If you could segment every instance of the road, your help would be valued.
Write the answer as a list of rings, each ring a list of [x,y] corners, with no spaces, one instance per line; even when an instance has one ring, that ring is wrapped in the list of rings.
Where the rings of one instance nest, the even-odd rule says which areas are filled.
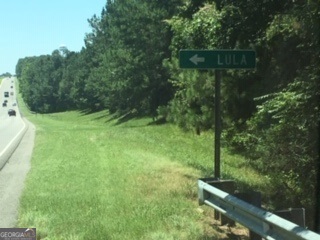
[[[0,88],[0,158],[4,159],[6,152],[11,151],[13,145],[19,144],[4,166],[0,166],[0,228],[6,228],[15,227],[17,222],[19,205],[19,199],[23,190],[24,182],[31,165],[30,163],[33,149],[35,134],[35,127],[29,122],[21,117],[18,106],[13,106],[16,101],[15,83],[16,79],[14,78],[7,78],[2,81]],[[8,117],[8,109],[16,109],[17,116]],[[13,95],[9,95],[7,98],[4,97],[4,91],[13,92]],[[7,107],[3,107],[2,104],[5,99],[8,99]]]
[[[21,117],[17,106],[13,106],[16,102],[16,93],[14,85],[15,78],[5,78],[2,82],[0,88],[0,144],[0,155],[6,147],[10,141],[14,139],[17,135],[25,126],[25,124]],[[18,115],[15,117],[13,116],[9,117],[8,112],[9,109],[14,109]],[[7,100],[7,107],[3,107],[2,105],[5,100]],[[9,92],[9,93],[9,97],[4,97],[4,92]],[[10,94],[13,93],[13,95]]]

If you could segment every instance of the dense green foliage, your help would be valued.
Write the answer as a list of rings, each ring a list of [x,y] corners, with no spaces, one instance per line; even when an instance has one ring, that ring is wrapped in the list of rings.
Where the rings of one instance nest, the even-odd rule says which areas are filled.
[[[89,21],[93,31],[85,37],[85,47],[79,52],[70,52],[66,49],[55,50],[51,55],[20,59],[16,68],[16,73],[20,81],[23,98],[31,110],[38,112],[50,112],[77,109],[92,111],[107,109],[111,112],[129,116],[138,115],[159,116],[174,122],[185,129],[199,132],[214,128],[214,76],[211,71],[181,70],[178,65],[178,54],[180,49],[255,49],[257,56],[257,68],[253,71],[224,71],[222,85],[223,135],[226,143],[231,149],[248,157],[249,163],[274,180],[274,195],[278,197],[268,196],[275,208],[304,206],[309,212],[315,207],[316,172],[319,138],[317,129],[320,118],[319,114],[320,76],[320,9],[318,0],[300,1],[278,1],[274,0],[258,1],[204,0],[191,1],[174,0],[162,2],[154,0],[127,1],[121,0],[108,0],[99,17],[93,16]],[[286,200],[278,203],[279,196]]]

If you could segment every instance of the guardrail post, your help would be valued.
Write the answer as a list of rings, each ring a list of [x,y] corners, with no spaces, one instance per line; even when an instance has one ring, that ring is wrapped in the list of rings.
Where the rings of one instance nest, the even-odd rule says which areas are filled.
[[[288,208],[290,209],[280,210],[275,211],[275,214],[296,224],[300,226],[305,227],[305,209],[303,208]]]
[[[247,192],[241,193],[243,192],[235,193],[234,196],[240,199],[257,207],[261,208],[261,193],[259,192],[253,191],[249,191],[251,192]],[[256,234],[256,233],[249,229],[249,236],[250,240],[260,240],[262,239],[260,235]]]
[[[235,181],[231,180],[223,180],[215,178],[201,178],[203,179],[198,179],[208,184],[221,190],[230,194],[234,194],[236,188],[235,183]],[[235,221],[232,220],[225,216],[219,212],[218,211],[214,211],[214,219],[216,220],[220,220],[220,224],[223,225],[230,224],[228,225],[233,226],[235,225]]]

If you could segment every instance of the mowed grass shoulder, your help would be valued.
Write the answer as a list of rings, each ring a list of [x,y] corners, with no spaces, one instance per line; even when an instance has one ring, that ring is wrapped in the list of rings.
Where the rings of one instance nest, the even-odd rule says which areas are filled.
[[[224,234],[214,230],[212,226],[212,210],[205,207],[199,207],[197,197],[197,179],[210,174],[213,164],[213,136],[209,132],[198,136],[191,133],[185,133],[171,124],[157,125],[150,124],[150,119],[134,119],[120,124],[105,111],[92,114],[84,114],[78,111],[43,115],[30,114],[25,108],[22,109],[27,118],[35,124],[37,129],[35,146],[32,159],[32,168],[28,175],[20,206],[18,227],[36,227],[39,239],[184,239],[226,239]],[[265,182],[254,171],[247,167],[243,159],[223,153],[222,173],[247,185],[257,188],[265,187]]]

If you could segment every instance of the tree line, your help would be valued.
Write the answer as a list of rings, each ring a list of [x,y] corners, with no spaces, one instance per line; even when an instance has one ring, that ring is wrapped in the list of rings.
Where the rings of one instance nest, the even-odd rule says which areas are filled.
[[[78,109],[90,112],[106,109],[119,116],[150,116],[164,119],[178,125],[182,128],[200,133],[214,128],[214,110],[215,104],[213,71],[204,70],[183,70],[179,68],[179,49],[252,49],[256,51],[257,65],[255,70],[226,70],[223,74],[222,90],[223,142],[231,150],[246,156],[250,165],[254,167],[274,183],[269,195],[270,203],[276,208],[305,207],[310,214],[316,205],[316,183],[319,148],[318,124],[320,119],[319,112],[320,78],[320,8],[317,0],[301,1],[287,0],[283,1],[269,0],[262,1],[246,0],[172,0],[168,1],[146,0],[133,1],[119,0],[107,0],[100,16],[94,15],[89,21],[92,31],[85,36],[85,47],[79,52],[72,52],[65,48],[59,49],[48,55],[19,59],[16,68],[16,73],[20,83],[20,89],[23,99],[32,111],[46,113]],[[287,199],[284,201],[272,201],[272,199]]]
[[[2,74],[1,73],[0,78],[11,77],[12,76],[11,73],[7,72]]]

